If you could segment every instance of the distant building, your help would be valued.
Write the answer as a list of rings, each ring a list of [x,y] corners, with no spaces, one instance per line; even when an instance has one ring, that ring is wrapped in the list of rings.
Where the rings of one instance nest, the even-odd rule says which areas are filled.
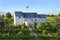
[[[14,25],[19,25],[25,23],[28,27],[30,25],[34,25],[34,24],[39,22],[46,23],[46,16],[43,14],[39,14],[31,12],[30,14],[30,12],[28,13],[27,13],[16,11],[14,15]]]

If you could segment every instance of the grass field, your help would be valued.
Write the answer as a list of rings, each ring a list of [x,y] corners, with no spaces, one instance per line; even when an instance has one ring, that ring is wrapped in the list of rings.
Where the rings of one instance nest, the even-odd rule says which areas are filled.
[[[55,19],[53,18],[55,17],[52,17],[46,16],[46,22],[50,22]]]

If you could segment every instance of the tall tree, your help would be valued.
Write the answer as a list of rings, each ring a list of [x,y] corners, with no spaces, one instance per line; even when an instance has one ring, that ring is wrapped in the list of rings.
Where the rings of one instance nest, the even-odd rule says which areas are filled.
[[[60,16],[60,13],[57,15]]]
[[[0,26],[3,27],[4,25],[4,17],[0,16]]]
[[[11,18],[11,16],[10,12],[7,12],[6,15],[7,18]]]

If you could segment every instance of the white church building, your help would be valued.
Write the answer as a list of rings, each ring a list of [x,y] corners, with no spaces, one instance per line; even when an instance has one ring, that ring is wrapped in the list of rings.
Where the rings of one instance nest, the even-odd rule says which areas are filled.
[[[39,14],[32,12],[25,12],[15,11],[14,16],[14,25],[19,25],[25,23],[28,27],[30,25],[34,25],[34,24],[39,22],[46,23],[46,16],[43,14]]]

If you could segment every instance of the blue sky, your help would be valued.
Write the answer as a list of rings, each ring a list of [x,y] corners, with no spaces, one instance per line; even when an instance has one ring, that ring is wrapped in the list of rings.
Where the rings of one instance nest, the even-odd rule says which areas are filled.
[[[22,11],[27,12],[25,11],[30,12],[37,12],[41,14],[43,13],[44,14],[55,14],[60,13],[60,0],[0,0],[0,12],[6,12],[10,11],[11,13],[11,14],[15,11]],[[27,8],[26,10],[26,6],[29,6],[28,10]]]

